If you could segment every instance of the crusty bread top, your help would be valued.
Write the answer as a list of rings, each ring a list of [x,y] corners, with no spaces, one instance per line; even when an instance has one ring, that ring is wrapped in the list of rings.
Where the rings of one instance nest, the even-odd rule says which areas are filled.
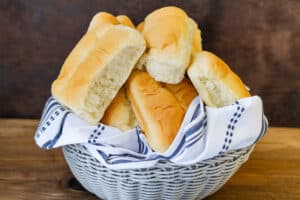
[[[251,96],[250,94],[241,80],[235,73],[231,71],[230,67],[221,59],[212,53],[206,51],[202,51],[194,56],[194,60],[188,70],[188,74],[192,82],[198,91],[199,95],[204,98],[203,99],[208,106],[214,106],[218,107],[227,105],[238,99]],[[219,97],[214,100],[206,97],[205,98],[206,94],[217,97]],[[200,85],[203,84],[208,87],[203,91],[204,87]],[[232,101],[228,102],[229,98]],[[217,102],[223,102],[221,104]]]
[[[93,17],[89,25],[88,30],[89,31],[94,29],[100,26],[104,26],[108,24],[112,24],[116,25],[121,23],[111,14],[106,12],[99,12]]]
[[[126,92],[124,88],[122,87],[119,91],[118,93],[105,112],[104,116],[101,120],[102,123],[118,128],[123,131],[125,131],[133,128],[137,123],[133,112],[131,108],[130,103],[126,96]]]
[[[173,84],[179,83],[184,77],[185,72],[189,64],[191,55],[193,38],[196,27],[191,21],[187,15],[182,9],[175,7],[165,7],[154,11],[146,16],[143,30],[143,34],[147,44],[148,49],[145,67],[148,73],[157,81]]]
[[[165,87],[174,94],[180,104],[185,111],[186,111],[192,101],[198,94],[196,90],[190,81],[186,78],[184,78],[180,83],[176,84],[164,84]]]
[[[139,123],[142,129],[145,133],[148,141],[151,147],[156,151],[162,152],[166,151],[169,146],[172,142],[176,135],[179,129],[186,111],[182,107],[174,95],[167,89],[163,87],[160,83],[155,81],[147,72],[139,71],[134,71],[130,77],[127,83],[127,93],[133,109]]]
[[[165,8],[158,9],[149,14],[145,19],[145,22],[143,28],[143,32],[148,48],[152,48],[163,49],[171,45],[176,45],[177,42],[181,34],[186,31],[187,25],[183,25],[188,23],[188,17],[185,12],[181,9],[176,7],[163,7]]]
[[[124,15],[119,15],[115,18],[122,24],[128,26],[132,28],[135,28],[134,24],[132,22],[128,16]]]

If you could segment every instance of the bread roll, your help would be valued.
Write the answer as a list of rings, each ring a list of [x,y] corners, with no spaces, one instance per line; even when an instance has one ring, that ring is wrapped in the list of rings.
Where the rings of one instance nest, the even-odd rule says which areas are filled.
[[[122,87],[119,91],[118,93],[105,112],[104,116],[101,120],[102,123],[118,128],[123,131],[125,131],[134,128],[137,124],[137,122],[133,112],[131,108],[129,100],[127,98],[126,93],[124,88]]]
[[[137,61],[144,51],[146,46],[143,38],[137,30],[121,25],[110,25],[105,28],[98,26],[93,30],[88,31],[78,43],[67,58],[58,77],[52,84],[52,94],[57,100],[71,109],[72,111],[91,124],[96,124],[102,117],[106,109],[116,95],[118,91],[127,79]]]
[[[185,71],[190,61],[193,38],[195,34],[195,25],[189,18],[184,11],[176,7],[165,7],[154,11],[146,17],[143,29],[143,33],[149,49],[146,60],[146,68],[149,74],[157,81],[174,84],[179,83],[184,77]]]
[[[125,15],[120,15],[115,18],[120,22],[118,23],[120,23],[124,25],[128,26],[132,28],[135,28],[134,24],[132,22],[129,17],[128,17]]]
[[[198,94],[196,90],[190,81],[186,78],[184,78],[180,83],[176,84],[164,84],[164,85],[169,91],[173,93],[180,104],[185,111],[186,111],[192,101]]]
[[[215,55],[207,51],[203,51],[197,54],[196,53],[194,60],[188,70],[188,75],[203,101],[209,106],[216,107],[220,107],[232,104],[238,99],[251,96],[250,94],[241,80],[234,72],[232,72],[228,65]]]
[[[155,151],[162,152],[166,151],[171,143],[175,137],[179,129],[185,114],[185,111],[180,104],[174,95],[167,89],[163,87],[160,83],[155,81],[147,72],[139,71],[135,71],[130,77],[126,85],[127,87],[127,94],[136,117],[139,124],[141,128],[144,132],[150,145]]]
[[[93,17],[89,25],[88,30],[89,31],[90,31],[100,26],[104,27],[104,26],[108,24],[113,25],[111,24],[116,25],[121,23],[111,14],[106,12],[99,12]]]

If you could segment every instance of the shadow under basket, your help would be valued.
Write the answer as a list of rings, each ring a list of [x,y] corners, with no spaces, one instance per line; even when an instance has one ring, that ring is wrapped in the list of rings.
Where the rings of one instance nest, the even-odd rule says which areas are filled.
[[[125,170],[113,170],[106,167],[95,158],[79,144],[75,145],[63,146],[63,153],[68,164],[73,174],[85,189],[102,199],[121,199],[123,200],[138,199],[156,200],[161,199],[202,199],[212,194],[221,188],[248,158],[254,147],[254,146],[228,152],[224,154],[187,166],[179,166],[167,161],[160,161],[152,167],[148,168]]]

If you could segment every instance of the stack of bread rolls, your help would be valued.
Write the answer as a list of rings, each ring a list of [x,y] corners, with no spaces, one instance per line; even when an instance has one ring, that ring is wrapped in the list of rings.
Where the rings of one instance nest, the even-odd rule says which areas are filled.
[[[175,7],[165,7],[151,12],[136,28],[128,17],[124,15],[117,16],[104,12],[97,13],[91,21],[87,31],[66,59],[58,77],[52,84],[52,95],[61,103],[90,124],[93,125],[99,122],[118,128],[123,131],[129,130],[136,126],[141,128],[153,150],[160,152],[166,151],[178,132],[187,109],[194,98],[199,95],[207,106],[220,107],[228,105],[241,98],[251,96],[238,76],[230,69],[228,65],[214,54],[202,50],[201,37],[201,32],[195,21],[188,16],[182,9]]]

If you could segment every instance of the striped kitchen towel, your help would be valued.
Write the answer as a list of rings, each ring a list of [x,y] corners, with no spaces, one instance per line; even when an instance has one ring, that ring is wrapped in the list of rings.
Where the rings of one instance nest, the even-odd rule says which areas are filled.
[[[50,149],[72,144],[81,144],[96,158],[107,167],[114,169],[128,169],[150,167],[160,160],[168,160],[178,165],[189,165],[222,154],[227,151],[247,147],[257,142],[264,134],[268,126],[267,120],[263,113],[263,107],[262,100],[257,96],[251,96],[253,97],[243,98],[231,105],[220,108],[216,108],[204,106],[200,97],[196,97],[192,102],[189,107],[176,137],[167,151],[163,153],[154,152],[149,145],[144,135],[139,127],[123,132],[116,128],[99,123],[98,125],[91,126],[58,102],[55,98],[51,97],[47,101],[38,127],[34,136],[37,145],[44,149]]]

